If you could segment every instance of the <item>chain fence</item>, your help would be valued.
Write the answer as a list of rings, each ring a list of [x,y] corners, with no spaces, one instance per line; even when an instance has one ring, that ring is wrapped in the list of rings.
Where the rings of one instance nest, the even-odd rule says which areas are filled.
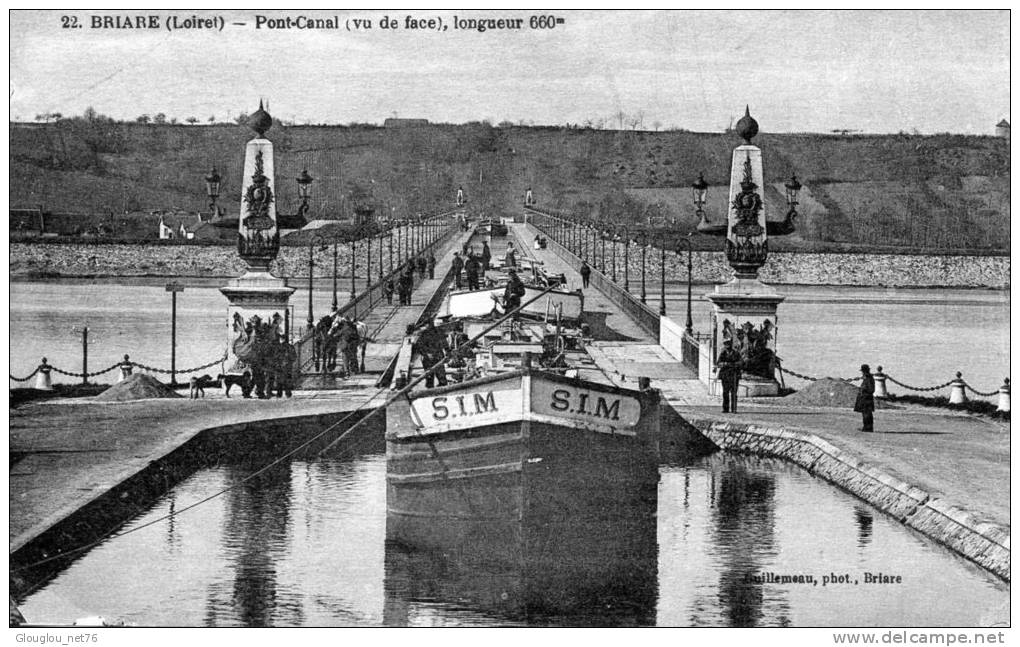
[[[894,384],[911,391],[922,392],[930,392],[940,390],[958,383],[976,395],[984,397],[991,397],[1000,394],[1000,388],[985,392],[976,389],[969,384],[958,374],[956,378],[951,379],[944,383],[927,387],[920,387],[907,384],[896,379],[887,373],[877,372],[872,375],[886,379]],[[780,366],[778,369],[783,373],[789,375],[808,381],[817,381],[819,378],[814,377],[791,370]],[[852,382],[863,380],[862,376],[854,378],[841,378],[843,381]],[[1009,386],[1009,380],[1007,377],[1005,381],[1005,386]]]
[[[87,373],[81,372],[66,371],[50,364],[41,364],[26,377],[19,377],[9,374],[9,380],[16,382],[26,382],[35,376],[42,370],[50,371],[70,377],[87,379],[108,373],[118,368],[127,367],[138,368],[144,371],[162,374],[183,374],[194,373],[222,363],[227,359],[228,355],[225,351],[222,356],[208,363],[192,368],[171,370],[154,367],[132,361],[119,362],[101,370]]]

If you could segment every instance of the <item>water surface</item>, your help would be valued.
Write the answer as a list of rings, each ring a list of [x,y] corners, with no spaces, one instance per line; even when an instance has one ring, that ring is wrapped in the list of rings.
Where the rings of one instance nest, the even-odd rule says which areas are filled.
[[[385,457],[377,453],[340,460],[295,461],[246,482],[255,467],[225,464],[196,472],[126,526],[134,528],[226,487],[237,487],[196,509],[97,546],[23,602],[22,612],[32,622],[63,621],[96,613],[139,625],[236,626],[509,626],[521,625],[798,626],[964,626],[1008,618],[1008,586],[975,566],[796,467],[773,460],[718,454],[683,464],[662,466],[649,524],[634,526],[634,511],[611,511],[604,524],[608,535],[592,536],[603,556],[606,542],[620,536],[620,551],[635,543],[635,532],[645,532],[651,550],[629,558],[635,581],[613,581],[592,592],[590,575],[575,583],[565,571],[539,580],[557,586],[549,595],[598,602],[574,604],[570,615],[512,604],[527,562],[542,556],[524,551],[521,574],[501,560],[462,563],[456,554],[422,550],[387,540]],[[768,583],[769,574],[815,577],[817,584]],[[899,584],[864,584],[865,572],[903,578]],[[822,577],[844,577],[847,583],[822,585]],[[619,522],[628,524],[626,533],[613,534]],[[577,548],[577,559],[585,556],[584,544]]]

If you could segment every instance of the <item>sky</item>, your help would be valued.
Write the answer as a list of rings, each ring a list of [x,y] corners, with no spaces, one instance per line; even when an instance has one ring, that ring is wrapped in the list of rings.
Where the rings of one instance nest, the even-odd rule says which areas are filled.
[[[162,112],[171,117],[224,120],[255,108],[264,97],[275,117],[300,123],[380,122],[394,116],[455,123],[485,120],[560,124],[602,120],[619,127],[618,113],[642,118],[643,128],[667,127],[720,132],[749,105],[763,132],[825,132],[844,129],[878,133],[898,132],[992,134],[997,121],[1009,117],[1009,13],[1005,11],[537,11],[522,9],[481,11],[392,10],[388,11],[197,11],[133,10],[14,11],[10,13],[10,118],[28,121],[43,113],[81,114],[87,106],[120,120]],[[257,18],[338,17],[340,30],[255,29]],[[452,27],[454,18],[524,18],[525,29],[481,32]],[[153,30],[92,28],[93,17],[157,15],[161,28]],[[169,16],[185,17],[223,17],[224,30],[166,30]],[[413,31],[405,28],[405,16],[443,19],[446,31]],[[552,29],[528,29],[529,18],[546,13],[565,19]],[[373,29],[347,32],[348,19],[372,20]],[[398,19],[399,30],[381,29],[383,15]],[[77,18],[80,28],[63,28],[64,17]]]

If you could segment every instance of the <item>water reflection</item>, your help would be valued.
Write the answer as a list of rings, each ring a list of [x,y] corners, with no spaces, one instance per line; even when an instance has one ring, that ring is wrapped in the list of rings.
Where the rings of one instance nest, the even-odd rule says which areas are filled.
[[[752,470],[744,463],[736,463],[731,468],[712,478],[712,520],[714,531],[714,540],[720,548],[721,570],[719,580],[718,599],[730,626],[753,627],[760,623],[764,615],[763,607],[764,597],[759,575],[765,562],[775,554],[774,535],[775,479],[773,475]],[[782,626],[788,624],[788,618],[784,612],[785,601],[779,599],[775,615]]]
[[[126,526],[135,528],[236,484],[233,490],[177,517],[111,540],[86,553],[20,606],[31,622],[66,622],[92,614],[150,626],[556,625],[765,626],[965,626],[1008,619],[1009,586],[797,467],[774,461],[720,454],[685,464],[571,469],[553,462],[530,463],[509,489],[517,492],[480,518],[443,518],[387,514],[386,460],[380,453],[339,460],[295,461],[245,482],[254,467],[222,464],[196,473]],[[850,574],[855,580],[867,571],[903,576],[896,586],[785,584],[768,576]],[[451,492],[432,492],[440,501],[493,499],[494,490],[476,485]]]
[[[248,627],[264,627],[276,624],[302,625],[303,615],[298,594],[280,589],[277,580],[277,569],[287,550],[291,502],[291,464],[281,464],[253,477],[254,469],[244,466],[230,465],[225,468],[225,486],[234,488],[225,494],[227,502],[223,531],[223,548],[228,558],[230,581],[213,582],[209,587],[205,621],[206,626],[217,626],[236,622]]]
[[[857,530],[858,547],[865,548],[871,543],[872,537],[872,533],[873,517],[871,509],[859,504],[854,506],[854,514]]]

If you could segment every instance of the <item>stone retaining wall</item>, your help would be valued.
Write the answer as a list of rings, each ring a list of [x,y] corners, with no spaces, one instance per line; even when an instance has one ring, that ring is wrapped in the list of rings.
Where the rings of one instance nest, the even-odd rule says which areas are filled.
[[[972,514],[941,499],[934,499],[927,491],[899,480],[807,431],[785,428],[777,429],[752,424],[731,422],[683,414],[685,421],[723,450],[786,459],[851,493],[905,524],[975,562],[1005,581],[1010,582],[1010,548],[1009,527],[979,519]]]
[[[762,281],[774,284],[839,285],[906,287],[1009,287],[1010,258],[1003,256],[943,256],[867,254],[772,253],[761,273]],[[9,254],[11,277],[45,273],[64,276],[237,276],[245,269],[233,246],[72,244],[45,244],[11,243]],[[699,283],[721,283],[730,280],[733,272],[720,251],[693,253],[693,278]],[[307,277],[308,247],[281,247],[276,274],[290,277]],[[686,282],[686,258],[671,252],[666,255],[667,281]],[[631,290],[639,291],[641,263],[639,247],[631,244],[629,256]],[[322,251],[316,248],[314,254],[317,277],[332,276],[332,248]],[[646,278],[650,282],[660,278],[660,255],[657,249],[646,253]],[[338,268],[343,276],[349,271],[349,247],[340,245]],[[617,279],[623,283],[624,246],[619,243],[617,250]],[[365,248],[361,244],[358,255],[359,276],[364,276]],[[372,257],[373,275],[378,274],[378,247],[374,244]],[[388,270],[388,249],[383,247]]]

